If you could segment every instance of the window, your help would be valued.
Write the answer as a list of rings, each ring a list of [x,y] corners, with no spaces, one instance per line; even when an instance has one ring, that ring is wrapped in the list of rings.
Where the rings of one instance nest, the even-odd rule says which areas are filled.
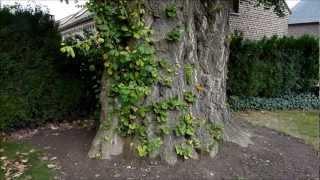
[[[233,13],[239,13],[240,0],[233,0]]]

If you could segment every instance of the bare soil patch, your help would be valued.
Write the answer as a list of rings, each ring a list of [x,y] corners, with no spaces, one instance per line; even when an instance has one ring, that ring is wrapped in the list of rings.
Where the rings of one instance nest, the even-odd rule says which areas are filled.
[[[63,180],[102,180],[143,179],[160,179],[168,180],[183,179],[187,180],[198,179],[225,179],[244,180],[248,179],[252,180],[261,179],[272,180],[319,179],[319,157],[316,150],[310,145],[304,144],[302,140],[291,137],[266,128],[259,127],[255,127],[241,120],[235,120],[244,128],[249,129],[254,136],[251,140],[255,143],[246,148],[243,148],[233,143],[225,142],[215,158],[201,157],[201,160],[195,160],[181,161],[174,166],[170,166],[156,159],[152,160],[134,158],[123,155],[116,157],[112,160],[95,160],[87,158],[87,154],[91,142],[96,132],[87,128],[57,129],[51,128],[39,130],[36,134],[31,137],[27,137],[22,140],[43,149],[47,152],[49,157],[57,157],[56,161],[61,168],[57,178]]]

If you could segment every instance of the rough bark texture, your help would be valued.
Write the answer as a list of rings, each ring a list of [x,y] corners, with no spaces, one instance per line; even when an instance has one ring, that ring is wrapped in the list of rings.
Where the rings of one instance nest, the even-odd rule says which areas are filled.
[[[232,1],[222,0],[147,0],[145,2],[147,13],[145,19],[146,25],[150,26],[154,31],[153,38],[158,57],[168,60],[171,65],[176,67],[176,74],[174,75],[172,87],[168,88],[160,86],[156,86],[151,96],[147,98],[143,103],[146,104],[177,96],[183,100],[183,92],[190,91],[197,95],[197,100],[190,109],[194,117],[205,120],[196,133],[204,149],[208,148],[213,143],[206,126],[209,123],[220,123],[225,124],[226,138],[229,139],[235,137],[242,142],[242,137],[234,133],[240,131],[229,125],[229,118],[230,119],[226,103],[226,91],[227,63],[229,52],[229,45],[228,38],[229,34],[228,11]],[[112,122],[108,129],[104,128],[100,128],[94,140],[88,156],[93,157],[99,156],[104,159],[109,159],[113,155],[117,155],[123,152],[124,140],[118,136],[115,130],[117,126],[117,120],[110,114],[112,108],[106,96],[108,89],[108,82],[106,77],[104,76],[102,83],[101,103],[102,107],[101,114],[101,124],[105,121]],[[173,165],[177,160],[177,156],[173,145],[185,139],[179,138],[172,133],[163,138],[164,142],[159,151],[153,154],[154,157],[158,155],[164,160]],[[185,31],[181,39],[176,42],[170,42],[166,39],[168,33],[178,26],[182,27]],[[174,129],[179,118],[180,112],[171,112],[168,119],[169,127]],[[177,8],[177,17],[173,18],[166,17],[165,10],[167,6],[174,4]],[[186,82],[186,77],[185,66],[188,64],[192,65],[192,78],[190,84]],[[155,124],[152,117],[149,117],[148,137],[153,137]],[[210,156],[215,156],[217,152],[217,145],[210,152]],[[198,154],[194,151],[193,158],[197,158]],[[196,86],[203,88],[203,90],[197,90]],[[246,144],[247,140],[241,144]]]

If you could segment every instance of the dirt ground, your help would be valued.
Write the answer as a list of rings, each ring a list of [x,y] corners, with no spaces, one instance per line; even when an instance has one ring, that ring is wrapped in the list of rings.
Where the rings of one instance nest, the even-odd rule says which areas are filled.
[[[287,136],[266,128],[254,127],[241,120],[236,120],[242,127],[250,129],[254,136],[252,139],[254,143],[247,148],[243,148],[235,144],[226,142],[220,149],[220,151],[215,158],[202,157],[201,160],[195,160],[181,161],[174,166],[170,166],[157,160],[144,160],[122,156],[115,157],[113,160],[93,160],[87,158],[87,153],[92,139],[95,133],[94,130],[82,129],[71,129],[67,130],[51,129],[46,129],[40,130],[34,135],[23,140],[30,143],[47,152],[49,157],[57,157],[57,163],[61,168],[56,179],[67,180],[118,180],[127,179],[133,180],[138,179],[183,180],[219,179],[234,180],[256,180],[260,179],[271,180],[296,180],[319,179],[319,156],[312,146],[304,144],[301,140]]]

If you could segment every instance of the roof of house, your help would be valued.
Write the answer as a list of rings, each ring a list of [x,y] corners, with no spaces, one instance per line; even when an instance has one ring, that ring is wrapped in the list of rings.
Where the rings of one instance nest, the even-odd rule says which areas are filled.
[[[85,21],[91,20],[92,16],[92,13],[90,12],[85,8],[82,9],[76,13],[68,16],[58,21],[59,25],[59,29],[66,29],[70,27],[74,26]]]
[[[57,21],[59,24],[59,29],[62,30],[67,29],[71,27],[73,27],[84,22],[88,21],[92,19],[92,13],[86,8],[84,8],[74,14],[72,14]],[[285,1],[284,2],[286,6],[289,11],[289,13],[291,13],[290,9]],[[309,1],[319,1],[320,3],[320,0],[306,0]]]
[[[289,17],[289,24],[296,24],[309,23],[320,22],[320,0],[300,0],[300,2],[292,9],[292,13]]]

